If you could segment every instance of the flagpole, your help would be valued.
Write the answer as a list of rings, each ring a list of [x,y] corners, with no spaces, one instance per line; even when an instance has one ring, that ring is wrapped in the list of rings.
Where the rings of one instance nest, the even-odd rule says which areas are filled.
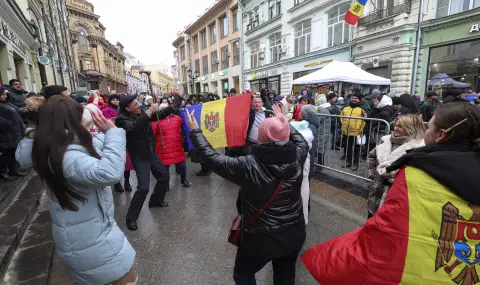
[[[416,44],[415,57],[413,65],[413,70],[411,88],[411,96],[415,95],[415,88],[417,77],[420,48],[420,44],[422,35],[421,31],[421,27],[423,20],[424,0],[420,0],[419,14],[418,18],[417,29],[417,35]]]

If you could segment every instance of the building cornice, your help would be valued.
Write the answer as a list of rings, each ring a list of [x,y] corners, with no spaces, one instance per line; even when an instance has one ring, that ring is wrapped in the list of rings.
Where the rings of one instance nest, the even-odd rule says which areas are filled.
[[[348,1],[347,1],[330,0],[325,3],[322,3],[296,16],[291,18],[287,23],[292,24],[290,23],[298,22],[296,21],[307,19],[312,17],[313,13],[315,13],[322,10],[327,10],[332,6],[336,6],[348,3],[351,3]],[[313,0],[309,0],[288,10],[289,13],[301,7],[308,5],[308,3],[312,3],[316,1]]]
[[[219,2],[215,3],[212,7],[206,9],[206,12],[196,19],[194,22],[187,25],[184,32],[188,34],[194,30],[198,23],[210,17],[215,14],[216,14],[218,7],[220,7],[222,5],[226,5],[228,2],[228,0],[216,0]]]
[[[406,24],[400,26],[389,28],[386,29],[378,32],[374,32],[370,34],[366,35],[362,37],[356,38],[352,40],[352,44],[357,44],[362,43],[376,39],[386,37],[384,36],[392,35],[399,32],[408,31],[412,31],[416,30],[416,25],[412,24]]]
[[[422,27],[422,31],[427,32],[433,31],[454,26],[472,22],[480,21],[480,8],[476,8],[465,12],[459,13],[452,15],[435,19],[424,21]]]
[[[246,30],[245,35],[249,35],[256,32],[260,30],[268,25],[272,24],[278,21],[282,18],[282,14],[279,14],[273,18],[268,20],[257,26],[249,31],[247,31]],[[280,22],[280,26],[281,28],[281,24]],[[264,33],[263,31],[262,33]]]
[[[247,39],[245,42],[247,44],[251,43],[259,39],[276,31],[281,29],[282,27],[282,23],[280,23],[276,25],[264,31],[263,31],[256,35],[252,37]]]

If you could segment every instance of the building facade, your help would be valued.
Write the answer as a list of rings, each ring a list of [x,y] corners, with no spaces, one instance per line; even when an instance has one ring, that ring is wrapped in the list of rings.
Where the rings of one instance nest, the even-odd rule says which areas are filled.
[[[127,93],[131,95],[137,95],[148,92],[148,76],[145,74],[139,74],[140,70],[144,70],[144,64],[142,63],[131,54],[125,52],[124,54],[126,58],[125,63],[126,74],[127,88]]]
[[[23,84],[23,89],[29,92],[40,92],[42,87],[40,72],[37,61],[39,43],[37,40],[38,35],[31,22],[27,17],[28,13],[28,1],[0,0],[0,84],[8,84],[11,79],[19,79]]]
[[[123,51],[123,45],[118,42],[114,45],[109,42],[105,37],[105,28],[99,21],[100,16],[94,13],[94,6],[90,3],[84,0],[67,0],[67,6],[69,14],[69,27],[73,46],[74,60],[79,80],[79,91],[84,92],[88,90],[100,89],[104,94],[119,93],[127,93],[127,88],[125,62],[126,58]]]
[[[257,92],[264,87],[273,90],[278,94],[284,95],[299,91],[303,86],[293,86],[293,80],[320,69],[333,60],[346,61],[350,60],[349,42],[350,38],[350,26],[343,21],[344,14],[350,5],[350,1],[321,1],[309,0],[305,1],[293,0],[284,1],[278,0],[263,1],[259,0],[242,0],[242,22],[244,34],[244,88]],[[322,93],[327,92],[326,88],[318,88],[314,93]]]
[[[434,88],[441,87],[442,92],[449,88],[455,88],[471,90],[475,92],[480,92],[480,1],[466,0],[459,6],[452,0],[447,1],[432,1],[426,6],[425,20],[422,26],[422,40],[420,49],[417,80],[415,93],[421,95]]]
[[[216,93],[221,97],[228,93],[231,88],[236,88],[239,93],[240,89],[240,76],[241,72],[240,59],[240,24],[241,16],[239,13],[237,0],[218,0],[210,7],[205,10],[204,14],[200,16],[183,31],[179,33],[177,39],[172,43],[178,52],[180,81],[184,92],[190,94],[208,92]]]

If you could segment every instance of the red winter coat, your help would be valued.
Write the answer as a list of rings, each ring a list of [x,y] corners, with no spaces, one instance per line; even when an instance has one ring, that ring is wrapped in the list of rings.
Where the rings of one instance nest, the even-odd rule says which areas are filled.
[[[179,116],[175,115],[171,115],[157,122],[153,122],[152,125],[153,130],[156,137],[156,152],[162,161],[164,165],[170,165],[180,163],[186,161],[186,157],[183,149],[181,132],[182,120]],[[161,134],[159,128],[160,124]]]

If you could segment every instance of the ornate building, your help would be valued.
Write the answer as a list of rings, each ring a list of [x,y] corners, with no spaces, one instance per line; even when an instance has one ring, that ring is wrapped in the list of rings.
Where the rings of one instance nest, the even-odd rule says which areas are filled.
[[[152,90],[154,94],[160,94],[172,92],[175,89],[171,66],[168,66],[164,64],[154,64],[152,65],[148,65],[144,67],[146,71],[147,70],[151,71]]]
[[[140,74],[139,72],[144,69],[144,64],[142,63],[132,55],[128,53],[125,53],[126,59],[125,63],[127,84],[128,88],[127,89],[127,93],[133,95],[137,95],[148,92],[148,76],[145,74]]]
[[[106,94],[117,93],[127,93],[127,88],[125,62],[125,57],[122,44],[118,42],[115,46],[105,39],[105,28],[99,21],[100,16],[94,13],[94,6],[88,2],[83,0],[68,0],[67,5],[69,16],[69,28],[73,45],[74,59],[78,75],[80,88],[79,91],[84,91],[98,89]]]

